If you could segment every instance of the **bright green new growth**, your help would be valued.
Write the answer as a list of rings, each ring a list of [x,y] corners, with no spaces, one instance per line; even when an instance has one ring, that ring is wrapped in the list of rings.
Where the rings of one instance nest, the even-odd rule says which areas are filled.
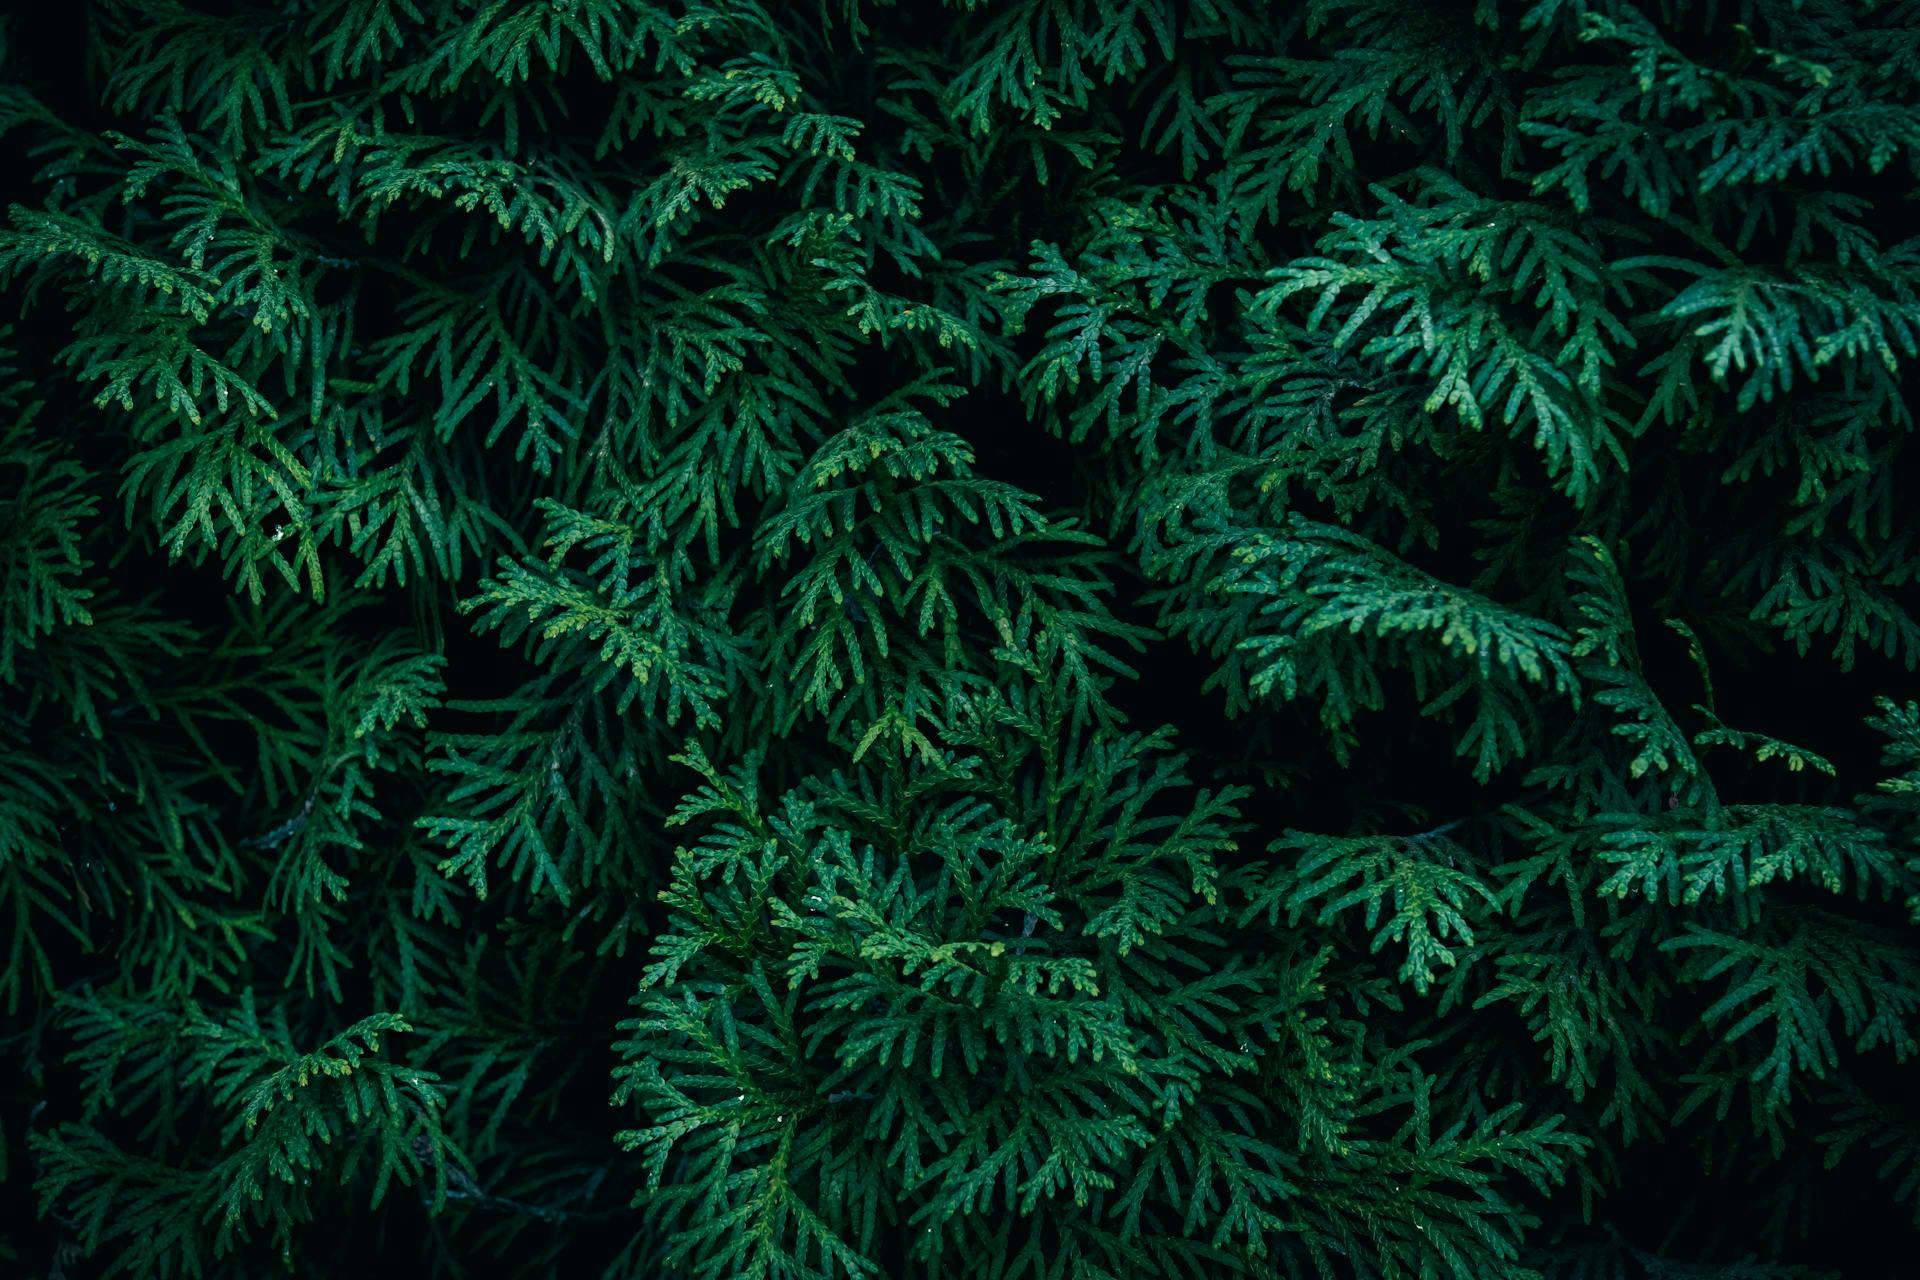
[[[8,32],[0,113],[17,189],[0,234],[0,282],[16,310],[0,380],[0,1179],[10,1203],[0,1263],[25,1275],[268,1276],[1433,1280],[1804,1280],[1859,1258],[1911,1257],[1920,1218],[1920,1125],[1907,1075],[1920,1044],[1920,508],[1904,379],[1920,350],[1920,5],[1902,2],[1035,0],[257,0],[96,0],[69,32]]]

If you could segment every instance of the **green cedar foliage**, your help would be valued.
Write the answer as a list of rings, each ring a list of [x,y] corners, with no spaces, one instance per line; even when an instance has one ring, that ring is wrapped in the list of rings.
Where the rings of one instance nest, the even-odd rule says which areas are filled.
[[[0,1176],[8,1273],[174,1280],[284,1276],[1467,1280],[1806,1279],[1863,1259],[1912,1258],[1920,1216],[1920,1121],[1908,1075],[1920,1035],[1920,519],[1905,382],[1920,351],[1920,6],[1901,0],[1317,0],[1297,7],[1225,0],[91,0],[6,32],[0,127],[14,193],[0,237],[11,328],[0,389]]]

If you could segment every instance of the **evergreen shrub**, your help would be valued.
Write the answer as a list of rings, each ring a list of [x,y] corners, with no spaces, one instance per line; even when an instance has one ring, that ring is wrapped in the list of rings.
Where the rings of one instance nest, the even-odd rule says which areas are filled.
[[[0,241],[9,330],[0,425],[0,1270],[34,1278],[312,1277],[1485,1280],[1752,1280],[1911,1273],[1920,1243],[1920,686],[1920,502],[1909,379],[1920,350],[1920,2],[1813,0],[88,0],[17,18],[6,34],[0,125],[12,195]]]

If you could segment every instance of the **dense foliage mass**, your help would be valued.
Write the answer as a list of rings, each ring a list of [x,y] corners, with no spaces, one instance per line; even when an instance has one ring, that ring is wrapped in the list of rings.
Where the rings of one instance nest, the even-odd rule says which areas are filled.
[[[1920,514],[1907,378],[1920,351],[1920,3],[1792,0],[946,0],[103,0],[9,32],[0,115],[14,195],[0,242],[11,329],[0,419],[1,1268],[29,1277],[755,1277],[1783,1280],[1917,1256],[1920,1116],[1909,1067],[1920,1031]]]

